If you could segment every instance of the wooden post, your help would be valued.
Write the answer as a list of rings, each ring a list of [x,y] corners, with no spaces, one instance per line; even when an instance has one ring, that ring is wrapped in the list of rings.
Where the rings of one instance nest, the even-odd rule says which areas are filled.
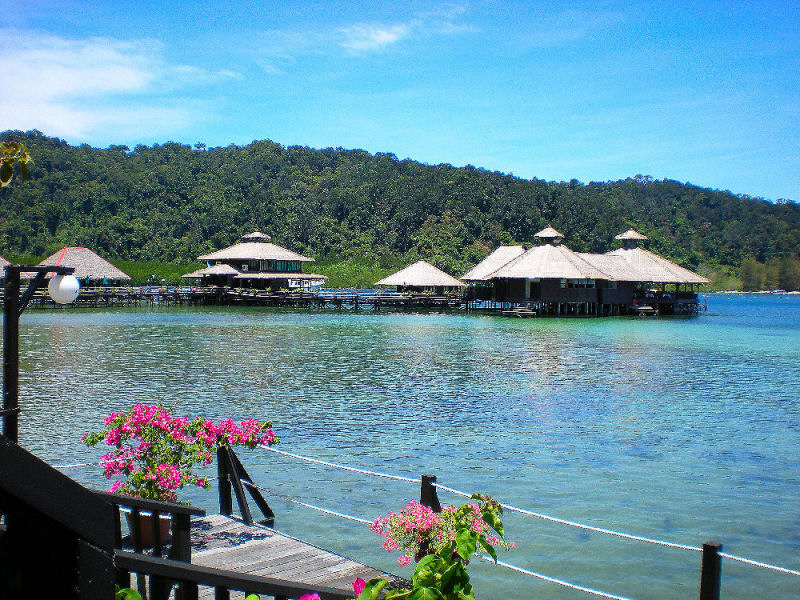
[[[231,483],[228,476],[228,465],[226,459],[227,458],[224,452],[224,447],[220,447],[217,452],[218,475],[219,495],[220,514],[228,516],[232,516],[232,494]]]
[[[3,353],[3,405],[4,417],[3,434],[16,443],[18,443],[18,414],[19,340],[19,315],[20,271],[16,269],[5,268]]]
[[[721,580],[721,557],[718,555],[722,548],[720,543],[710,541],[703,544],[702,549],[701,577],[700,586],[700,600],[719,600],[720,596]]]
[[[435,485],[436,481],[436,476],[428,474],[423,474],[421,477],[420,502],[422,505],[430,508],[435,512],[441,512],[441,507]]]

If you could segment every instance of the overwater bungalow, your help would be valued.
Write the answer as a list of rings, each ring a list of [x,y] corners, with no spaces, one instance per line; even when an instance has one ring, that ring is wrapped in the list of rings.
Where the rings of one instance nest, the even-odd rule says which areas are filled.
[[[697,308],[697,287],[709,280],[637,246],[647,238],[631,229],[615,237],[624,247],[604,254],[577,253],[561,244],[564,236],[550,226],[535,235],[541,244],[523,252],[522,246],[502,246],[462,277],[470,283],[469,298],[530,306],[541,314],[582,314],[603,315],[638,312],[646,305],[654,312],[671,313],[689,312]],[[670,291],[666,285],[675,285]]]
[[[130,280],[130,276],[86,247],[65,247],[38,263],[42,266],[62,266],[75,268],[74,275],[80,281],[83,286],[110,286],[122,284]]]
[[[270,289],[274,291],[282,289],[309,289],[323,285],[327,278],[323,275],[302,272],[302,264],[314,260],[272,243],[269,236],[257,231],[243,236],[240,242],[226,248],[198,257],[198,260],[207,262],[207,267],[182,276],[188,279],[199,279],[203,285],[216,285],[222,287],[244,287],[258,289]]]
[[[376,286],[385,287],[393,287],[399,292],[423,293],[428,292],[439,295],[449,292],[456,292],[463,288],[465,284],[425,261],[421,260],[393,274],[386,277],[375,283]]]

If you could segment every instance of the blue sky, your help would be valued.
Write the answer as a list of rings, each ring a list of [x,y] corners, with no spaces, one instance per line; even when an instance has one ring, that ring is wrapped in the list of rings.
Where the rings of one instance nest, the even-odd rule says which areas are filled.
[[[524,177],[554,180],[606,181],[644,174],[771,199],[800,197],[800,2],[527,2],[219,2],[34,1],[23,3],[0,0],[0,60],[3,65],[3,106],[0,129],[36,129],[74,144],[87,143],[98,147],[177,142],[220,146],[267,138],[285,145],[357,148],[435,164],[472,165]]]

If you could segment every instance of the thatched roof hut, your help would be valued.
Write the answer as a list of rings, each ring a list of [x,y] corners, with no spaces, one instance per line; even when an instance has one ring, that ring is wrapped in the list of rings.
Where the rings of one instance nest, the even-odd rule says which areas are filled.
[[[213,285],[279,289],[286,288],[291,289],[317,287],[325,283],[327,276],[302,272],[302,263],[313,262],[313,258],[306,257],[270,242],[270,237],[257,231],[243,236],[240,242],[226,248],[200,256],[198,260],[207,261],[207,267],[185,275],[184,278],[199,278],[206,284]]]
[[[126,281],[132,279],[128,275],[86,247],[65,247],[40,262],[40,266],[63,266],[75,268],[73,275],[80,280],[96,283],[108,283]],[[47,275],[52,278],[52,273]]]
[[[526,250],[521,246],[500,246],[461,277],[461,281],[469,281],[473,282],[484,281],[488,281],[491,274],[514,259],[523,254]]]
[[[269,242],[269,236],[257,231],[241,237],[242,241],[226,248],[207,254],[198,257],[198,260],[212,262],[236,260],[244,261],[251,260],[267,260],[284,261],[313,262],[314,258],[309,258]]]
[[[425,261],[421,260],[399,271],[376,282],[375,286],[391,286],[400,289],[410,289],[415,290],[434,289],[438,291],[455,290],[465,286],[463,283]]]

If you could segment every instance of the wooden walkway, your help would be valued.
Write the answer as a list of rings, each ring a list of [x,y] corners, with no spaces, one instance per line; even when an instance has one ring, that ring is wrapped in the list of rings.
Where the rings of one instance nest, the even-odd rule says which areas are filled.
[[[218,568],[255,576],[267,577],[337,589],[347,593],[353,593],[352,583],[359,577],[366,581],[375,577],[382,577],[399,585],[407,585],[407,582],[395,576],[356,562],[261,525],[248,525],[236,518],[215,514],[192,521],[192,563],[197,565]],[[200,598],[213,598],[213,589],[200,589]]]

